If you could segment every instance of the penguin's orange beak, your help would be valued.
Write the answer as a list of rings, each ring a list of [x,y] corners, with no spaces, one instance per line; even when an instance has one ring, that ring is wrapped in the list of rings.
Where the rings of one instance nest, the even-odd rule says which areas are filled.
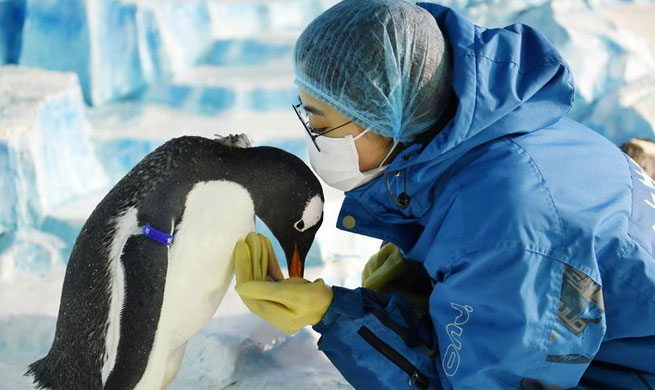
[[[301,261],[296,243],[294,243],[294,250],[293,254],[289,268],[289,273],[290,277],[303,277],[302,261]]]

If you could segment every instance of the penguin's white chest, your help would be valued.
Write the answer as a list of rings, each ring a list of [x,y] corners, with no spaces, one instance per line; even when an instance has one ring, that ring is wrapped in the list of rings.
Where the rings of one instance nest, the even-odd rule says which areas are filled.
[[[157,333],[163,332],[169,336],[169,347],[173,349],[184,343],[210,320],[216,311],[231,281],[233,274],[233,263],[231,257],[236,242],[254,230],[254,205],[249,193],[241,186],[233,182],[223,181],[210,181],[197,183],[188,194],[181,222],[176,228],[174,241],[169,250],[168,266],[162,310]]]
[[[236,242],[254,230],[254,205],[248,192],[241,185],[226,181],[197,182],[187,196],[181,222],[175,229],[174,239],[168,253],[168,265],[162,307],[153,345],[145,372],[134,390],[150,390],[165,387],[176,375],[180,367],[188,339],[198,332],[212,318],[229,286],[234,272],[231,256]]]

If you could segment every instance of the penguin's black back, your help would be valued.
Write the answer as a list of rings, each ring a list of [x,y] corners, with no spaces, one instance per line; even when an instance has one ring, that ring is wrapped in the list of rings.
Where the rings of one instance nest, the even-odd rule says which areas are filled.
[[[111,278],[109,252],[116,229],[114,219],[131,206],[137,207],[160,186],[172,177],[180,164],[184,162],[185,140],[173,140],[156,149],[136,165],[125,177],[121,179],[96,207],[83,226],[73,248],[66,270],[54,341],[49,353],[42,359],[30,364],[27,374],[33,374],[37,389],[70,390],[81,389],[102,389],[101,373],[107,328],[107,319],[110,307]],[[166,256],[161,256],[152,265],[158,275],[166,266]],[[129,274],[130,264],[124,264],[126,274]],[[154,289],[163,288],[160,281]]]

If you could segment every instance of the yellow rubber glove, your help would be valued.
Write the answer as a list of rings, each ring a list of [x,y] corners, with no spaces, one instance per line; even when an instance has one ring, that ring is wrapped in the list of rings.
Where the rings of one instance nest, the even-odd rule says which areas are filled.
[[[407,266],[405,260],[397,246],[391,243],[387,243],[375,254],[370,257],[362,272],[362,286],[373,290],[378,291],[385,285],[402,274],[406,270]]]
[[[417,284],[417,280],[416,269],[410,266],[401,253],[398,247],[391,243],[387,243],[375,254],[370,257],[362,272],[362,287],[368,288],[375,291],[386,293],[400,293],[414,310],[419,317],[425,315],[429,312],[429,297],[432,290],[429,286],[421,285]]]
[[[308,325],[315,325],[320,321],[330,305],[333,297],[332,289],[319,278],[313,282],[297,277],[282,280],[280,268],[274,255],[269,258],[273,248],[266,236],[250,233],[245,241],[237,242],[233,254],[236,279],[236,290],[244,303],[251,311],[287,334],[292,334]]]

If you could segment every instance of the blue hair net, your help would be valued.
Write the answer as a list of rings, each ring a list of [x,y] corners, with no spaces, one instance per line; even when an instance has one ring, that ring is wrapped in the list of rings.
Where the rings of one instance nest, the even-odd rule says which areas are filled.
[[[313,96],[331,106],[348,118],[378,134],[391,137],[400,142],[408,142],[434,125],[444,111],[451,96],[451,67],[449,49],[433,16],[427,11],[414,3],[404,0],[344,0],[322,13],[307,26],[297,40],[294,51],[294,84]]]

